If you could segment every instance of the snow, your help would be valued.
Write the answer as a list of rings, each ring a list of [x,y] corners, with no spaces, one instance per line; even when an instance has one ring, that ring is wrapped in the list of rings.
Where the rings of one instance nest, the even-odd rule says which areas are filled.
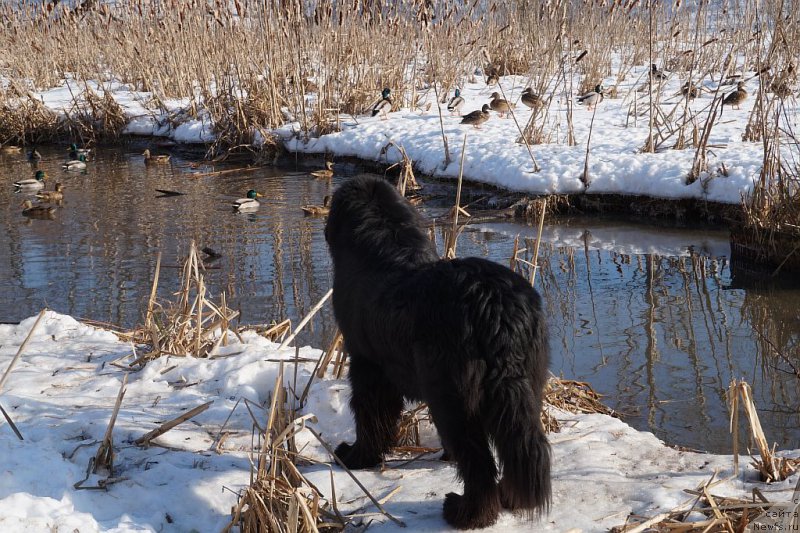
[[[437,104],[433,88],[419,88],[420,108],[433,104],[428,112],[404,108],[389,115],[387,121],[377,117],[343,117],[340,131],[315,138],[302,134],[299,122],[285,124],[274,131],[290,151],[352,157],[396,163],[401,157],[397,149],[382,150],[391,142],[404,147],[420,172],[442,178],[457,178],[463,142],[466,135],[464,177],[470,180],[535,194],[616,194],[675,199],[687,198],[734,204],[751,191],[762,165],[763,144],[741,141],[758,87],[758,78],[747,80],[746,87],[751,95],[738,110],[726,106],[710,131],[707,169],[694,184],[686,184],[695,156],[695,149],[669,150],[676,138],[672,137],[655,153],[642,153],[649,131],[647,117],[640,114],[648,107],[649,93],[637,91],[647,77],[647,65],[634,68],[617,86],[619,98],[606,97],[594,114],[580,105],[572,106],[576,146],[567,146],[567,101],[574,102],[575,95],[553,90],[545,96],[552,99],[544,132],[553,141],[530,147],[540,169],[536,173],[526,146],[515,142],[531,113],[518,99],[530,80],[520,76],[502,77],[499,86],[486,86],[479,75],[473,83],[461,83],[461,94],[465,99],[464,114],[481,107],[495,90],[516,104],[516,120],[499,118],[496,113],[479,129],[460,125],[460,116],[450,116],[444,104]],[[214,140],[214,121],[202,110],[192,115],[190,98],[165,100],[156,106],[153,96],[117,82],[83,84],[69,79],[61,86],[37,93],[46,106],[60,113],[68,112],[80,101],[87,86],[96,92],[110,91],[129,119],[125,134],[168,137],[181,143],[207,143]],[[674,72],[661,88],[661,105],[667,115],[677,108],[676,116],[682,115],[683,101],[679,94],[683,79]],[[702,131],[718,82],[706,80],[702,94],[688,105],[696,115],[695,122]],[[783,128],[796,131],[798,120],[798,101],[793,97],[784,101]],[[591,127],[588,188],[581,181]],[[447,136],[451,162],[446,165],[442,134]],[[720,95],[730,93],[736,86],[721,85]],[[784,159],[792,160],[791,147],[784,146]],[[612,87],[617,79],[610,77],[604,81],[604,87]],[[443,127],[435,106],[441,106]],[[292,110],[284,109],[285,116],[292,116]],[[691,127],[685,135],[691,138]]]
[[[19,441],[5,421],[0,424],[0,455],[4,458],[0,480],[0,531],[220,531],[228,522],[237,494],[249,483],[252,418],[243,404],[246,399],[260,424],[264,421],[269,400],[282,363],[292,370],[295,348],[283,349],[250,331],[211,359],[162,357],[129,374],[127,389],[114,430],[115,468],[108,490],[79,490],[72,486],[82,480],[105,432],[127,366],[135,349],[109,332],[82,324],[68,316],[47,311],[0,392],[0,401],[25,439]],[[752,468],[733,478],[731,456],[692,453],[667,447],[650,433],[636,431],[622,421],[603,415],[579,415],[557,412],[563,431],[549,435],[553,450],[553,508],[537,524],[504,512],[491,531],[602,531],[625,522],[628,513],[650,516],[669,510],[689,499],[683,490],[697,487],[716,473],[717,479],[731,478],[713,488],[714,494],[744,496],[756,485],[766,492],[793,488],[797,476],[768,488],[752,482]],[[462,490],[452,465],[428,457],[406,464],[403,457],[384,468],[355,473],[378,499],[400,486],[384,507],[407,525],[406,531],[447,531],[440,512],[444,493]],[[354,439],[353,424],[347,404],[349,387],[346,381],[329,378],[314,381],[303,414],[316,414],[315,429],[331,444]],[[366,498],[341,469],[333,467],[337,501],[342,512],[375,512]],[[5,371],[37,318],[32,317],[17,325],[0,325],[0,373]],[[157,438],[149,449],[137,447],[133,441],[165,421],[210,400],[211,408]],[[304,455],[328,464],[329,455],[308,431],[300,431],[296,442]],[[306,476],[330,498],[330,467],[324,464],[302,467]],[[313,362],[300,363],[295,381],[294,370],[283,372],[286,386],[305,387],[313,369]],[[375,514],[372,531],[395,531],[401,528]],[[317,360],[321,351],[311,348],[300,348],[300,359]],[[221,430],[229,433],[218,454],[212,449]],[[435,431],[425,428],[425,444],[437,446]],[[106,475],[92,474],[83,486],[96,486]]]

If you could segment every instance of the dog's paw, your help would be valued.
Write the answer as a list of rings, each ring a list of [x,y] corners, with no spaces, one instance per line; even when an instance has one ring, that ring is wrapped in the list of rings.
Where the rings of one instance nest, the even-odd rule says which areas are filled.
[[[374,454],[366,454],[358,447],[357,443],[353,445],[343,442],[337,446],[335,453],[336,455],[346,467],[352,470],[370,468],[378,465],[381,461],[381,456]]]
[[[445,497],[443,508],[444,519],[452,526],[458,529],[473,529],[484,528],[492,525],[496,522],[499,512],[497,505],[483,505],[479,502],[473,502],[458,494],[454,493],[448,493]]]

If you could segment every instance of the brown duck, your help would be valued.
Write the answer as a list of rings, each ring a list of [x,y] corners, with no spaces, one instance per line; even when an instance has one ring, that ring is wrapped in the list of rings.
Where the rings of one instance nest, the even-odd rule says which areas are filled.
[[[52,206],[33,205],[32,201],[29,199],[24,201],[22,205],[23,209],[22,214],[28,218],[45,219],[53,219],[56,208]]]
[[[41,191],[36,195],[39,200],[43,202],[53,203],[57,203],[63,201],[63,185],[60,183],[56,183],[54,191]]]
[[[481,110],[476,110],[462,116],[461,124],[472,125],[477,129],[479,128],[480,124],[482,124],[489,120],[490,116],[489,112],[490,108],[489,104],[484,104]]]
[[[747,91],[744,87],[744,82],[740,81],[737,85],[737,89],[733,92],[726,95],[722,103],[738,109],[741,104],[745,101],[748,95]]]
[[[492,110],[498,113],[501,118],[503,118],[505,114],[509,112],[516,107],[511,103],[506,100],[501,98],[499,92],[494,92],[491,96],[492,99],[489,105]]]

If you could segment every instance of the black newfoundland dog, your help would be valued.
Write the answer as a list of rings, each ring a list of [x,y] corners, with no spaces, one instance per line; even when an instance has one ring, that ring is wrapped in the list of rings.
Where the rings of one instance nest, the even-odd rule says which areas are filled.
[[[351,407],[356,421],[356,443],[340,443],[335,454],[352,470],[377,466],[395,441],[398,421],[406,399],[426,402],[446,451],[457,464],[458,473],[464,484],[464,494],[447,493],[443,509],[445,521],[458,529],[482,528],[494,524],[502,507],[537,514],[548,507],[550,500],[550,449],[539,418],[549,362],[548,338],[539,295],[523,277],[496,263],[478,258],[440,260],[417,211],[385,180],[359,177],[342,184],[334,194],[325,233],[334,265],[333,308],[350,356]],[[490,444],[497,449],[500,475]]]

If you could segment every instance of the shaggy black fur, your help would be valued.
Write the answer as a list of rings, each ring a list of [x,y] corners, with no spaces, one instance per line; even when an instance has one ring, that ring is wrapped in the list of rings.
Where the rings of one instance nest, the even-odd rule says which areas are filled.
[[[548,508],[550,500],[550,449],[539,418],[549,361],[547,332],[538,293],[521,276],[496,263],[478,258],[440,260],[416,210],[386,181],[361,176],[345,183],[335,192],[325,232],[334,266],[333,307],[350,356],[351,407],[355,416],[357,438],[355,444],[340,443],[335,453],[351,469],[377,466],[394,441],[404,399],[426,401],[446,451],[457,464],[459,477],[464,480],[464,494],[447,493],[444,504],[444,519],[453,526],[464,529],[487,527],[495,522],[501,507],[535,514]],[[496,448],[502,475],[498,483],[498,468],[489,443]]]

